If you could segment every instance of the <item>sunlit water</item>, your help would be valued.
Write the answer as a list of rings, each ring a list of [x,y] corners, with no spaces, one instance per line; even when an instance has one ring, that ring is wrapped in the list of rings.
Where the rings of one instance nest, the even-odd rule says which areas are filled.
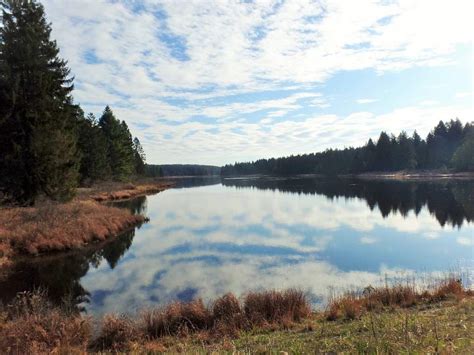
[[[434,276],[450,271],[462,272],[465,284],[472,285],[474,222],[474,182],[367,182],[355,180],[332,180],[309,178],[273,179],[228,179],[181,180],[178,185],[187,187],[172,189],[159,194],[120,203],[122,207],[147,215],[150,222],[104,245],[83,251],[18,264],[12,274],[0,283],[0,293],[5,302],[17,292],[39,286],[49,290],[51,298],[57,301],[67,296],[89,313],[100,314],[107,312],[131,312],[148,305],[165,304],[177,299],[188,300],[198,297],[208,300],[230,291],[240,295],[250,290],[297,287],[307,291],[315,305],[323,305],[331,293],[377,284],[393,278],[410,278],[412,274]]]

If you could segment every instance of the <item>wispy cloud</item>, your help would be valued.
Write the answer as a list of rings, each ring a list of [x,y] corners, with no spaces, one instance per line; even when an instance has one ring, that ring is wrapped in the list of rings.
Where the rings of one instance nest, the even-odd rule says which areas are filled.
[[[355,101],[359,104],[365,104],[372,103],[378,101],[375,99],[366,98],[362,99],[358,99]]]
[[[76,78],[75,99],[88,111],[99,112],[109,103],[122,118],[132,122],[133,133],[143,139],[150,161],[222,163],[225,156],[242,159],[267,153],[267,145],[274,144],[269,150],[283,154],[321,147],[327,136],[315,135],[315,127],[325,126],[327,120],[334,121],[334,128],[342,124],[325,109],[341,107],[336,98],[324,91],[329,79],[337,74],[368,69],[383,74],[409,68],[437,66],[456,63],[453,55],[458,45],[470,45],[472,2],[465,0],[447,2],[435,1],[397,1],[381,2],[373,0],[353,1],[334,0],[326,2],[305,0],[293,1],[221,2],[203,0],[198,2],[141,0],[134,1],[70,0],[44,0],[48,18],[53,22],[53,33]],[[184,130],[198,130],[183,145]],[[267,133],[265,124],[275,119],[277,124]],[[331,139],[341,138],[342,134],[332,130]],[[160,139],[165,134],[174,136],[172,140]],[[291,143],[285,143],[282,137],[289,134]],[[368,99],[359,99],[356,103],[369,103]],[[240,158],[234,154],[240,148]],[[188,145],[193,147],[191,157]],[[215,141],[227,143],[220,146]]]

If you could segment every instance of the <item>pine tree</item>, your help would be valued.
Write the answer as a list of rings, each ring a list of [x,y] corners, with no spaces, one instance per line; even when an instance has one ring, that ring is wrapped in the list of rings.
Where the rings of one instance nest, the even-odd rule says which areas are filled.
[[[72,197],[77,182],[78,168],[74,114],[77,108],[73,104],[70,94],[73,89],[72,79],[66,61],[59,58],[59,50],[55,41],[50,39],[51,27],[46,21],[43,6],[34,0],[6,0],[1,2],[2,16],[2,25],[0,29],[0,124],[0,187],[7,196],[22,203],[33,203],[41,192],[54,199],[66,200]]]
[[[128,179],[132,175],[134,168],[134,156],[132,136],[131,135],[127,125],[124,121],[120,122],[114,115],[109,106],[107,106],[99,121],[99,124],[106,139],[107,143],[107,159],[114,179],[123,181]]]
[[[82,113],[78,120],[78,148],[81,153],[80,174],[81,183],[85,184],[94,182],[94,181],[107,179],[111,174],[109,164],[107,158],[107,141],[93,114],[89,114],[86,119]]]
[[[135,169],[135,173],[138,175],[144,175],[145,173],[146,158],[145,153],[141,144],[138,138],[136,136],[133,141],[134,155]]]

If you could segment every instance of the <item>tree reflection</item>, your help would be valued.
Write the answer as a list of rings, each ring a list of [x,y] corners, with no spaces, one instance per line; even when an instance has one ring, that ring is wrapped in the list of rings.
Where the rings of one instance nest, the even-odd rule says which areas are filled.
[[[355,198],[364,199],[371,210],[377,207],[384,219],[391,214],[399,212],[404,218],[412,210],[417,216],[425,205],[441,226],[450,225],[454,227],[461,227],[464,221],[474,221],[474,181],[431,181],[427,182],[385,181],[369,181],[345,178],[324,179],[320,178],[258,178],[256,179],[224,179],[222,183],[226,186],[232,186],[238,188],[254,187],[260,189],[302,194],[313,194],[323,195],[331,199],[338,198]]]
[[[97,268],[105,260],[111,269],[115,268],[117,264],[132,244],[135,233],[135,228],[107,241],[78,251],[77,251],[19,261],[14,264],[7,274],[0,278],[0,300],[4,303],[8,303],[15,297],[18,292],[31,291],[40,288],[47,291],[47,295],[51,302],[58,305],[65,304],[74,311],[81,312],[85,310],[83,304],[90,302],[90,294],[81,284],[80,279],[86,275],[90,268]],[[127,201],[135,211],[143,211],[146,206],[146,197]]]

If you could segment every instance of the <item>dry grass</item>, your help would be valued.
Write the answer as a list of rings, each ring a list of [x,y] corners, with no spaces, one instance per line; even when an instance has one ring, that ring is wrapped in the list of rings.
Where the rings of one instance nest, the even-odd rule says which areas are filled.
[[[110,237],[115,236],[135,225],[142,223],[147,219],[142,216],[134,215],[128,211],[103,205],[97,202],[112,200],[126,199],[159,192],[172,186],[171,182],[148,182],[136,185],[111,182],[105,182],[91,188],[80,188],[76,197],[72,202],[60,204],[45,200],[32,207],[17,207],[13,206],[0,208],[0,267],[4,270],[11,265],[16,255],[37,255],[43,253],[61,251],[80,248],[91,242],[102,241]]]
[[[89,318],[69,314],[58,308],[52,307],[41,292],[35,293],[22,293],[7,307],[0,312],[0,349],[2,353],[17,354],[70,353],[83,353],[87,350],[88,342],[91,336],[91,328]]]
[[[7,256],[18,254],[36,255],[41,253],[73,249],[82,247],[91,242],[104,240],[146,220],[143,216],[133,215],[126,210],[102,205],[93,201],[74,201],[66,204],[59,204],[47,202],[36,207],[3,209],[0,215],[0,223],[2,227],[0,243],[0,252]]]
[[[302,291],[294,289],[289,289],[282,292],[272,290],[258,293],[250,293],[245,296],[244,301],[244,309],[246,317],[252,324],[259,325],[267,323],[278,323],[287,325],[288,323],[300,321],[311,313],[311,307],[305,295]]]
[[[90,347],[94,349],[103,350],[112,350],[113,352],[124,351],[128,350],[130,342],[136,341],[140,339],[140,334],[133,319],[130,318],[124,315],[107,315],[103,317],[101,324],[101,330],[99,335],[96,339],[92,340]]]
[[[120,352],[147,353],[170,351],[170,352],[257,351],[273,352],[283,350],[301,353],[315,348],[326,351],[373,352],[394,352],[415,350],[425,352],[435,352],[452,349],[472,349],[472,345],[466,337],[470,332],[474,318],[465,314],[474,310],[474,300],[472,293],[463,289],[456,280],[445,280],[428,293],[417,293],[414,307],[404,308],[408,303],[398,295],[407,294],[396,287],[382,293],[371,293],[373,302],[380,295],[380,304],[389,300],[391,308],[384,307],[377,311],[367,311],[367,296],[341,298],[338,306],[345,316],[344,320],[327,322],[327,314],[311,312],[309,304],[303,292],[296,290],[253,292],[243,296],[241,300],[229,293],[217,299],[207,306],[200,300],[173,303],[165,307],[145,310],[136,317],[120,315],[106,315],[100,320],[95,336],[91,331],[93,322],[91,318],[71,313],[50,305],[42,292],[20,294],[14,302],[0,310],[0,353],[14,354]],[[433,318],[431,310],[443,310],[450,309]]]
[[[173,335],[184,335],[201,330],[205,330],[209,329],[212,323],[212,314],[200,299],[189,302],[174,302],[166,307],[144,311],[142,314],[143,327],[145,335],[151,339]]]
[[[350,292],[334,299],[329,303],[326,315],[326,320],[335,320],[339,318],[352,320],[360,317],[364,312],[383,309],[385,307],[395,307],[406,308],[414,306],[421,303],[429,303],[452,299],[460,300],[465,297],[471,295],[471,291],[464,289],[460,280],[451,277],[436,283],[430,290],[418,291],[414,285],[396,285],[389,287],[371,288],[366,288],[363,293]]]
[[[117,184],[100,185],[90,189],[83,189],[81,196],[85,196],[99,202],[118,200],[129,199],[135,197],[151,194],[159,193],[173,186],[173,184],[168,182],[156,182],[154,183],[146,183],[134,185],[134,184]]]

